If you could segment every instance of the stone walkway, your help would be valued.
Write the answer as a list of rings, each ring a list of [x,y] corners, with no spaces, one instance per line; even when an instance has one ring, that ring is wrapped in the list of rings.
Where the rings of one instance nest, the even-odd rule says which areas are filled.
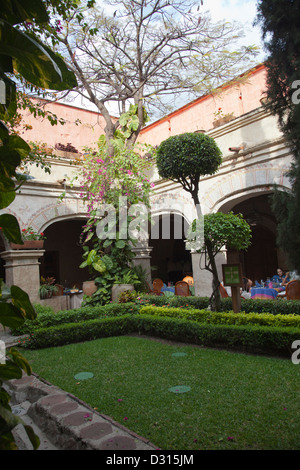
[[[21,379],[8,381],[4,384],[11,397],[11,405],[13,412],[21,418],[24,423],[32,426],[35,432],[39,436],[41,443],[39,450],[125,450],[152,450],[158,449],[154,444],[132,432],[109,417],[101,414],[71,394],[63,391],[33,374],[30,376],[24,375]],[[34,450],[22,425],[18,425],[14,430],[15,439],[20,450]],[[0,332],[0,340],[5,341],[7,348],[15,343],[14,338]]]

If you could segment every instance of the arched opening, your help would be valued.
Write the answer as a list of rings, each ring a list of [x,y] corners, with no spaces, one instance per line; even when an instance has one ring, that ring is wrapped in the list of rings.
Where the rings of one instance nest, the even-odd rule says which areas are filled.
[[[86,219],[74,219],[55,222],[44,230],[46,238],[44,245],[45,253],[41,259],[40,272],[42,277],[54,277],[57,283],[69,288],[76,286],[81,288],[82,282],[88,279],[89,275],[87,269],[82,269],[78,266],[83,262],[82,257],[83,251],[80,245],[80,235],[82,231],[82,226],[86,223]]]
[[[276,233],[277,225],[276,218],[271,208],[270,201],[270,193],[257,196],[253,196],[233,206],[231,210],[235,213],[242,213],[245,219],[251,227],[252,231],[252,242],[247,251],[241,252],[240,256],[244,275],[254,281],[256,280],[260,281],[261,279],[265,280],[268,276],[272,276],[276,273],[276,269],[280,266],[284,269],[287,269],[285,256],[276,245]]]
[[[185,247],[184,236],[187,226],[186,220],[180,215],[167,213],[152,217],[153,222],[150,233],[149,242],[149,246],[152,247],[151,259],[152,279],[157,277],[163,280],[166,284],[170,282],[175,284],[177,281],[182,280],[184,276],[192,274],[192,269],[191,254]]]

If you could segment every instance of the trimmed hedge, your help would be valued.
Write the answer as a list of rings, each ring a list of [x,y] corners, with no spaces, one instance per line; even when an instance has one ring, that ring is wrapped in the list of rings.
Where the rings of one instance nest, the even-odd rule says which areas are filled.
[[[209,297],[199,297],[191,296],[187,297],[177,296],[168,297],[164,296],[148,295],[140,296],[136,302],[141,306],[152,305],[158,306],[185,307],[191,307],[199,309],[206,309],[209,305]],[[232,309],[232,306],[229,308]]]
[[[30,341],[25,342],[24,346],[33,349],[57,346],[111,336],[117,336],[136,333],[154,336],[161,338],[209,347],[226,348],[240,351],[258,353],[274,353],[287,356],[292,354],[291,346],[294,341],[300,338],[300,328],[245,325],[226,325],[203,323],[177,318],[160,317],[153,315],[126,315],[119,317],[113,317],[66,324],[36,330]]]
[[[223,312],[212,312],[206,309],[202,310],[166,307],[162,307],[146,306],[148,307],[141,307],[140,314],[153,315],[175,318],[182,318],[182,319],[215,324],[240,325],[274,326],[287,327],[293,327],[300,328],[300,316],[291,314],[289,315],[275,315],[267,313],[245,313]]]
[[[284,299],[267,300],[259,299],[241,299],[241,310],[246,313],[252,312],[261,313],[271,313],[275,315],[280,314],[291,314],[300,315],[300,301],[294,300],[288,301]],[[178,307],[202,309],[208,308],[209,304],[209,297],[199,297],[193,296],[187,297],[175,296],[171,297],[159,296],[148,296],[140,296],[139,304],[143,306],[150,305],[163,306]],[[221,311],[232,311],[232,298],[221,298]]]
[[[124,315],[119,317],[112,317],[72,323],[68,323],[39,329],[32,333],[26,342],[20,345],[31,349],[35,349],[58,346],[79,342],[87,341],[103,337],[124,335],[130,333],[130,325],[128,320],[132,315]]]
[[[121,304],[112,303],[103,306],[95,307],[84,307],[75,309],[56,312],[49,312],[42,309],[36,308],[37,312],[40,311],[34,320],[26,320],[22,326],[13,330],[13,335],[18,335],[29,334],[39,328],[44,328],[67,323],[76,323],[84,321],[89,321],[95,319],[105,318],[107,316],[121,316],[128,313],[135,314],[139,313],[139,306],[133,303]]]
[[[298,316],[296,307],[300,302],[292,301],[288,302],[283,300],[275,301],[246,300],[242,301],[242,307],[246,307],[244,311],[237,314],[230,312],[231,303],[231,299],[222,299],[222,312],[212,312],[207,309],[208,303],[208,298],[194,297],[176,297],[168,298],[161,296],[146,296],[145,298],[141,298],[138,303],[126,303],[122,304],[114,303],[96,307],[83,307],[78,309],[55,312],[50,309],[38,305],[34,305],[38,314],[35,320],[28,320],[20,327],[11,331],[15,335],[20,335],[29,334],[40,328],[44,328],[67,323],[74,323],[113,316],[121,316],[128,313],[136,315],[145,308],[150,308],[165,307],[165,313],[148,310],[150,314],[170,315],[184,318],[188,318],[197,321],[207,321],[216,323],[239,324],[249,324],[283,326],[299,326],[300,315]],[[279,306],[286,308],[286,312],[279,313]],[[287,313],[292,309],[295,313]],[[174,308],[179,310],[175,313]]]

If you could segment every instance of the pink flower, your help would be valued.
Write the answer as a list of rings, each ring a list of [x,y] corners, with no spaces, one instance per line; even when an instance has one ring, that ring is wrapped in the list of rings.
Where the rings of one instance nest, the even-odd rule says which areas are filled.
[[[129,420],[128,419],[125,415],[124,420],[125,421]]]

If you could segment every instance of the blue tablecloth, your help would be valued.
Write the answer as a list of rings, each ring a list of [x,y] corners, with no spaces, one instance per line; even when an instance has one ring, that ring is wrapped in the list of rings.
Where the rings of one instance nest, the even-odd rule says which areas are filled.
[[[271,288],[259,288],[255,287],[257,288],[251,288],[251,298],[254,299],[274,299],[277,297],[278,293],[275,289]]]
[[[167,291],[170,292],[175,293],[175,287],[169,286],[168,287],[164,287],[160,290],[163,292]]]

